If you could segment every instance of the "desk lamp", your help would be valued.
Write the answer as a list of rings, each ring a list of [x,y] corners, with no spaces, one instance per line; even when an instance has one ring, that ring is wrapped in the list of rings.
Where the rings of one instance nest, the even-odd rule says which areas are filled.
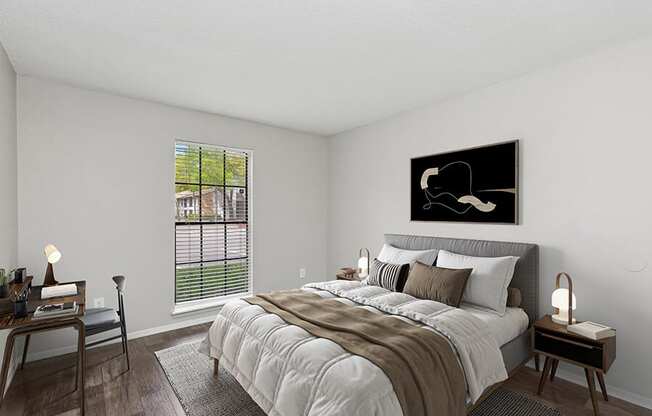
[[[44,286],[53,286],[58,284],[54,277],[53,268],[53,264],[58,262],[61,258],[61,254],[59,250],[52,244],[48,244],[44,250],[48,263],[48,264],[44,280]]]

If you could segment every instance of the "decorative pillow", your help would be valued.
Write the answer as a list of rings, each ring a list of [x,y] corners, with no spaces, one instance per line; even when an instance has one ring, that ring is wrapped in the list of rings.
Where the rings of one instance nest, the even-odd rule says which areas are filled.
[[[389,290],[401,292],[403,288],[409,271],[409,264],[395,264],[387,263],[374,259],[370,267],[370,273],[366,284],[379,286]]]
[[[510,288],[512,287],[508,288],[508,294],[506,306],[509,307],[520,307],[522,303],[522,294],[519,288]]]
[[[477,257],[462,255],[440,250],[437,259],[437,266],[441,267],[462,269],[469,268],[473,270],[468,280],[466,289],[463,297],[463,301],[485,308],[502,316],[505,312],[508,293],[507,289],[512,279],[518,257],[511,256],[501,257]]]
[[[450,269],[426,265],[420,262],[416,262],[409,273],[403,292],[412,296],[423,299],[427,299],[447,304],[448,306],[458,307],[462,299],[466,285],[472,269]]]
[[[387,244],[384,244],[377,258],[379,260],[383,262],[395,264],[402,264],[409,263],[411,267],[416,261],[420,261],[425,264],[430,265],[434,265],[438,250],[410,250],[400,249]]]

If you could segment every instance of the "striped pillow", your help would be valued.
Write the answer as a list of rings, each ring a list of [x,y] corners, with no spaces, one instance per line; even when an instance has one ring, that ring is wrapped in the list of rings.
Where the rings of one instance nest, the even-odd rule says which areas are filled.
[[[409,271],[409,264],[395,264],[387,263],[374,259],[371,265],[367,284],[372,285],[379,286],[389,290],[400,292],[403,290]]]

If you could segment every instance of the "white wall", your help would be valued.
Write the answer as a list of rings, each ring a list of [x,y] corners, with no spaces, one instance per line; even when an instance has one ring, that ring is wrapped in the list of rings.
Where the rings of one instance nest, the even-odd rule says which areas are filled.
[[[1,44],[0,45],[0,267],[9,270],[14,268],[16,264],[17,248],[17,231],[16,220],[17,216],[16,187],[16,74]]]
[[[301,286],[297,269],[306,267],[309,280],[321,280],[326,272],[327,142],[325,138],[214,115],[70,87],[53,82],[20,76],[18,91],[19,136],[18,151],[19,226],[18,259],[34,274],[37,283],[42,281],[46,264],[42,249],[48,242],[54,243],[63,253],[62,260],[55,265],[55,275],[59,281],[87,279],[87,300],[103,296],[109,305],[115,305],[115,291],[110,276],[123,273],[127,278],[126,309],[130,332],[174,323],[180,320],[215,315],[215,310],[198,314],[172,317],[174,270],[174,140],[180,138],[201,142],[253,149],[253,222],[254,290],[260,291]],[[34,350],[60,347],[72,341],[72,333],[58,338],[41,335],[41,344],[35,341]]]
[[[0,46],[0,268],[4,268],[7,272],[17,266],[17,194],[16,151],[17,142],[16,97],[16,74],[1,43]],[[16,345],[8,379],[13,379],[15,360],[22,347],[22,340],[18,340],[20,344]],[[0,356],[4,353],[5,343],[10,330],[0,330]],[[6,388],[11,384],[8,382]]]
[[[652,307],[650,301],[652,290],[652,193],[650,189],[652,142],[652,39],[645,39],[484,89],[445,103],[414,111],[333,137],[330,144],[329,272],[354,263],[359,247],[369,247],[377,253],[385,232],[530,242],[541,245],[541,314],[551,311],[550,298],[555,273],[564,269],[573,276],[578,298],[577,317],[613,325],[618,330],[618,358],[607,377],[608,384],[652,405],[652,364],[649,347],[652,343]],[[521,138],[521,226],[409,222],[409,158],[506,140]]]

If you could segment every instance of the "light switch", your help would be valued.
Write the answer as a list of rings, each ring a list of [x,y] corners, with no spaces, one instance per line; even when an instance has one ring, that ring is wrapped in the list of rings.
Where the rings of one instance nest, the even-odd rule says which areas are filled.
[[[103,308],[105,305],[103,296],[99,298],[94,298],[93,304],[95,308]]]

